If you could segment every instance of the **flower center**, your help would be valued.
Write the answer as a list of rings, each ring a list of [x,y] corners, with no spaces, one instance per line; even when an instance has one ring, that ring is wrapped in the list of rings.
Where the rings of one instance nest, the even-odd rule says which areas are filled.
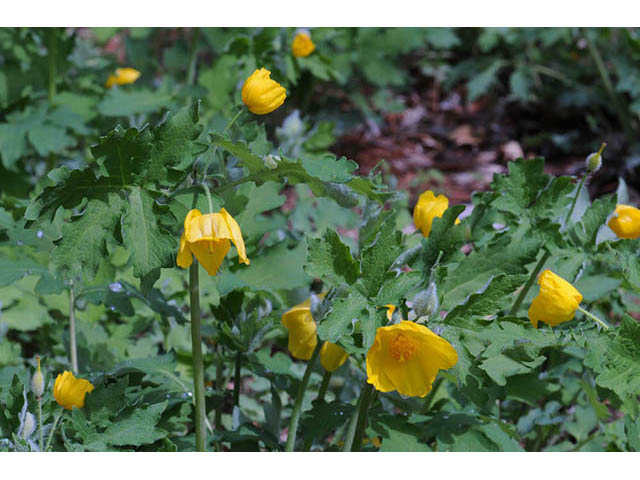
[[[416,350],[416,346],[414,342],[404,334],[400,333],[390,342],[389,352],[393,358],[397,361],[401,363],[411,359],[415,354]]]

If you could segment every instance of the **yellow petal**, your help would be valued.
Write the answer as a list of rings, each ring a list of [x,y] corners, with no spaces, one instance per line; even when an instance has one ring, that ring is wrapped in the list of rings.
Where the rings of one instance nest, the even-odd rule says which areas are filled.
[[[216,275],[226,255],[230,249],[230,242],[226,239],[214,239],[209,240],[201,240],[191,243],[190,244],[190,248],[198,261],[205,269],[209,275],[214,276]]]
[[[226,211],[223,207],[220,211],[220,214],[223,218],[227,224],[229,231],[231,240],[237,249],[240,263],[250,264],[250,262],[246,255],[245,245],[240,227],[236,220]]]
[[[640,210],[632,206],[622,204],[618,204],[616,207],[614,216],[609,220],[608,225],[616,234],[618,237],[628,239],[635,239],[640,237]]]
[[[53,393],[57,403],[66,409],[71,410],[73,406],[80,408],[84,407],[86,393],[93,391],[94,387],[89,381],[74,376],[72,372],[67,371],[57,376],[54,386]]]
[[[310,359],[317,344],[317,328],[312,316],[310,309],[310,298],[304,302],[295,306],[283,314],[282,318],[282,322],[289,332],[288,348],[291,354],[296,358],[306,360]]]
[[[387,309],[387,314],[386,314],[388,321],[391,321],[393,316],[393,314],[396,309],[395,305],[391,304],[386,304],[385,306]]]
[[[278,83],[270,78],[271,72],[265,68],[261,68],[248,77],[243,86],[242,91],[242,100],[252,113],[261,115],[270,113],[282,105],[286,97],[286,90]]]
[[[346,351],[340,346],[330,342],[325,341],[320,351],[320,360],[321,364],[327,371],[332,372],[341,367],[346,362],[348,355]]]
[[[414,223],[418,229],[420,229],[424,237],[428,237],[431,231],[433,220],[438,217],[441,217],[447,209],[449,205],[449,201],[447,197],[443,195],[439,195],[436,197],[432,191],[428,190],[421,194],[413,212]],[[456,219],[456,224],[459,223],[459,219]]]
[[[311,39],[309,35],[301,32],[296,35],[292,43],[292,54],[296,57],[305,57],[311,54],[315,50],[315,46]]]
[[[177,257],[177,265],[182,268],[186,269],[190,267],[193,261],[192,254],[189,244],[186,240],[184,233],[181,236],[179,249]]]
[[[538,283],[540,287],[539,295],[534,298],[528,311],[529,320],[536,329],[540,321],[554,327],[559,324],[573,319],[575,312],[583,298],[579,291],[568,282],[557,275],[550,270],[546,270],[538,277]]]

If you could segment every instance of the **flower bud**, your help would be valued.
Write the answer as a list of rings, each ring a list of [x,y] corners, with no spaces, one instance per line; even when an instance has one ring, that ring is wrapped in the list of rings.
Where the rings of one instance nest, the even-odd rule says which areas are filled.
[[[275,110],[283,104],[286,97],[286,90],[277,82],[270,78],[271,72],[265,68],[261,68],[248,77],[242,88],[242,98],[243,102],[252,113],[260,115],[267,114]]]
[[[122,85],[134,83],[141,75],[140,71],[132,68],[117,68],[114,74],[110,74],[105,84],[105,88],[110,88],[115,85]]]
[[[71,411],[74,406],[78,408],[84,407],[86,394],[94,390],[94,386],[87,380],[75,377],[71,371],[66,371],[62,374],[58,374],[54,384],[53,393],[54,397],[58,404]]]
[[[630,239],[635,239],[640,237],[640,210],[630,205],[618,204],[616,207],[613,217],[609,220],[608,225],[616,234],[619,238]]]
[[[425,316],[429,316],[438,311],[439,305],[437,287],[435,283],[431,282],[428,288],[416,294],[412,301],[413,305],[413,310],[417,318]]]
[[[42,397],[44,390],[45,383],[43,375],[41,371],[40,361],[40,357],[36,355],[37,367],[36,371],[33,375],[31,381],[31,390],[34,395],[38,398]]]
[[[528,316],[533,326],[538,329],[538,323],[541,321],[553,327],[573,319],[576,311],[583,298],[579,291],[568,282],[548,269],[541,273],[538,279],[540,290],[538,294],[533,300],[528,311]]]
[[[585,164],[588,173],[594,173],[600,169],[602,164],[602,153],[605,147],[606,147],[606,143],[602,143],[602,144],[598,152],[590,153],[586,159]]]
[[[26,412],[24,419],[20,427],[20,431],[19,435],[23,440],[27,440],[34,432],[36,427],[36,420],[34,415],[30,412]]]
[[[424,237],[429,237],[434,219],[441,217],[448,208],[449,204],[449,201],[447,197],[443,195],[439,195],[436,197],[432,191],[429,190],[422,193],[414,209],[413,216],[415,226],[421,231]],[[455,223],[459,224],[460,220],[456,219]]]
[[[338,345],[327,341],[325,341],[320,351],[320,360],[321,364],[325,370],[332,372],[338,369],[346,362],[348,355],[344,349]]]
[[[263,157],[263,161],[266,168],[271,169],[275,169],[278,167],[278,163],[282,160],[281,159],[278,155],[272,155],[270,154]]]
[[[310,55],[315,49],[315,45],[311,39],[308,31],[300,30],[296,35],[292,43],[292,54],[296,57],[306,57]]]

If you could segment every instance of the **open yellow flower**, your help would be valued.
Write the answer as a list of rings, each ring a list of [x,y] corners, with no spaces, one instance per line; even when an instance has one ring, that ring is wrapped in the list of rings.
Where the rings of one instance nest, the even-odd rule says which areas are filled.
[[[457,352],[449,342],[435,334],[425,326],[409,321],[402,321],[397,324],[377,329],[374,342],[367,354],[366,360],[367,374],[367,382],[380,391],[385,392],[397,390],[401,395],[423,397],[428,394],[439,370],[453,367],[458,361]]]
[[[346,361],[348,357],[348,353],[340,346],[331,342],[325,341],[320,351],[320,363],[327,371],[332,372],[341,367]]]
[[[184,269],[189,268],[192,263],[194,255],[210,276],[216,275],[224,258],[230,249],[230,240],[235,245],[238,252],[239,262],[249,266],[250,262],[246,255],[245,247],[241,231],[237,222],[223,207],[219,213],[211,213],[204,215],[197,209],[190,210],[184,219],[184,231],[181,237],[179,251],[177,257],[177,265]]]
[[[242,88],[242,98],[243,102],[253,114],[263,115],[270,113],[282,105],[286,97],[286,90],[277,82],[270,78],[271,72],[264,68],[260,68],[247,78]]]
[[[75,377],[71,371],[67,371],[58,375],[54,383],[53,394],[58,404],[66,409],[71,410],[73,406],[80,408],[84,407],[86,394],[94,390],[94,386],[87,380]]]
[[[428,237],[431,231],[432,225],[434,218],[442,216],[449,206],[449,201],[447,197],[441,194],[436,197],[432,191],[429,190],[422,193],[414,209],[413,215],[414,223],[418,229],[420,229],[424,237]],[[459,219],[456,219],[455,224],[461,223]]]
[[[105,88],[110,88],[115,85],[122,85],[134,83],[141,75],[141,72],[135,69],[131,68],[118,68],[115,70],[115,74],[110,74],[105,84]]]
[[[622,204],[618,204],[616,207],[614,216],[609,220],[608,225],[616,234],[618,237],[628,239],[635,239],[640,237],[640,210],[632,206]]]
[[[315,50],[315,46],[310,37],[310,35],[304,32],[300,32],[296,34],[296,35],[292,43],[292,52],[295,57],[307,57]]]
[[[536,329],[539,321],[546,323],[551,326],[555,326],[559,324],[573,319],[576,311],[583,298],[579,291],[568,282],[549,270],[545,270],[538,278],[538,283],[540,286],[540,291],[537,297],[535,297],[528,311],[529,320]]]

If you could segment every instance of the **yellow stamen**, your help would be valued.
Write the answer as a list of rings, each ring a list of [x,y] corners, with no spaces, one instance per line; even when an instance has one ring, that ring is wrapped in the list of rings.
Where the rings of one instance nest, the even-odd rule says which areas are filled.
[[[401,363],[411,359],[415,354],[416,350],[416,346],[414,342],[409,338],[400,332],[391,342],[389,348],[389,352],[393,358],[397,361]]]

